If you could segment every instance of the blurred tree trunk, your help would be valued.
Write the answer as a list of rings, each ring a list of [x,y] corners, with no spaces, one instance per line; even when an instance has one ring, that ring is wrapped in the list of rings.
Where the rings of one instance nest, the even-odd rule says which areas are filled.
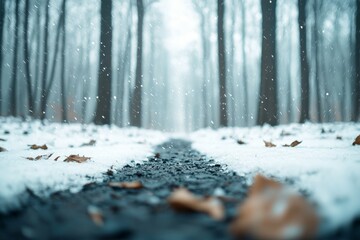
[[[228,126],[228,122],[227,101],[226,76],[226,64],[225,47],[224,24],[225,1],[226,0],[218,0],[217,3],[217,27],[218,35],[217,33],[218,47],[218,62],[219,70],[218,68],[219,74],[219,88],[220,118],[220,127],[224,127]]]
[[[315,69],[315,76],[316,96],[317,114],[317,118],[318,122],[322,122],[322,115],[321,110],[322,112],[321,103],[321,99],[320,78],[320,66],[319,45],[319,34],[318,13],[319,9],[317,1],[318,0],[314,0],[314,41]]]
[[[306,8],[307,0],[298,0],[298,21],[299,27],[300,57],[301,79],[301,104],[300,119],[300,123],[304,123],[307,120],[309,120],[309,66],[307,54],[307,43],[306,12]]]
[[[42,46],[41,39],[41,9],[39,6],[37,9],[37,13],[35,23],[36,27],[33,28],[36,29],[36,45],[35,62],[38,64],[35,64],[35,68],[34,85],[34,92],[35,110],[34,108],[35,114],[34,112],[35,117],[39,118],[40,117],[39,112],[39,105],[38,107],[36,103],[37,103],[39,90],[40,76],[41,66],[40,62],[41,44]],[[41,4],[39,3],[37,2],[37,4]]]
[[[29,24],[30,0],[25,0],[25,4],[24,15],[25,13],[24,20],[24,28],[23,32],[24,36],[23,35],[24,49],[24,54],[25,72],[25,76],[27,84],[27,91],[29,111],[30,116],[33,117],[34,115],[34,99],[32,87],[32,76],[30,72],[30,63],[29,42],[29,38],[28,31]]]
[[[5,10],[5,5],[6,1],[5,0],[1,0],[3,1],[0,1],[0,117],[2,113],[2,106],[4,99],[3,100],[2,89],[2,71],[3,53],[2,51],[3,47],[3,33],[5,18],[6,11]]]
[[[144,10],[143,0],[137,0],[137,12],[138,16],[137,29],[137,46],[136,63],[135,86],[131,97],[131,101],[130,118],[132,126],[141,127],[142,114],[142,86],[143,74],[142,69],[142,65],[143,33]]]
[[[63,123],[68,121],[67,110],[67,104],[66,100],[67,98],[67,94],[65,91],[66,87],[65,78],[65,66],[66,58],[65,60],[66,48],[66,0],[63,0],[61,10],[62,18],[61,25],[62,33],[62,37],[61,41],[62,43],[61,64],[61,71],[60,75],[61,87],[61,107],[62,113],[61,117]]]
[[[355,74],[353,88],[353,113],[351,119],[353,121],[357,121],[359,120],[360,110],[360,0],[356,0],[356,22],[355,53]]]
[[[11,86],[11,90],[10,113],[13,117],[17,115],[17,109],[18,105],[17,98],[17,79],[18,61],[18,56],[19,32],[19,24],[20,12],[19,10],[20,0],[16,0],[15,3],[15,23],[14,27],[15,27],[14,31],[13,54],[13,61],[12,70],[11,81],[12,85]]]
[[[100,44],[99,60],[98,81],[98,96],[95,116],[94,123],[102,125],[111,123],[111,85],[112,77],[111,79],[112,67],[112,0],[101,0],[101,21]]]
[[[257,124],[260,125],[267,123],[271,125],[275,125],[278,123],[277,114],[277,85],[276,50],[276,0],[271,1],[267,0],[261,0],[262,18],[262,38],[261,73],[261,77],[260,90],[258,112]]]
[[[244,112],[245,126],[249,126],[248,101],[248,82],[247,75],[246,56],[245,50],[246,46],[246,18],[245,13],[246,15],[245,6],[245,0],[241,0],[240,2],[241,6],[241,38],[242,44],[241,48],[242,64],[242,78],[243,86],[244,92],[243,90],[244,95],[243,100],[244,98],[244,102],[243,104],[244,108]]]
[[[48,44],[49,24],[49,11],[50,5],[49,7],[50,0],[47,0],[45,6],[46,11],[45,12],[45,21],[44,32],[43,53],[43,61],[42,74],[42,78],[40,106],[40,120],[44,120],[46,116],[46,102],[47,96],[46,85],[48,65]]]

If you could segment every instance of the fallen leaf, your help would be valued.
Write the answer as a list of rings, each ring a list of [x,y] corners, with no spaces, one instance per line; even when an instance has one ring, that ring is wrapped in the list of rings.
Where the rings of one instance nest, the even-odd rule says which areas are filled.
[[[117,188],[136,189],[140,189],[144,187],[143,186],[141,182],[139,181],[134,181],[132,182],[111,182],[108,184],[110,187]]]
[[[30,147],[30,149],[35,150],[40,149],[45,150],[49,149],[48,148],[46,144],[39,146],[41,145],[32,144],[34,145],[29,145]]]
[[[7,141],[5,139],[1,138],[0,137],[0,141]]]
[[[82,157],[78,155],[71,155],[67,157],[64,161],[65,162],[75,162],[82,163],[90,159],[90,157],[88,157],[82,156]]]
[[[237,140],[237,144],[242,145],[247,144],[245,142],[241,140]]]
[[[343,140],[342,136],[336,136],[336,140]]]
[[[269,141],[267,141],[263,140],[264,144],[265,142],[265,147],[276,147],[276,145]]]
[[[355,139],[353,143],[352,144],[353,146],[358,145],[360,145],[360,135],[358,135]]]
[[[160,156],[160,153],[155,153],[155,158],[160,158],[161,154]]]
[[[57,156],[54,160],[55,161],[57,161],[60,157],[61,156]]]
[[[206,213],[214,219],[218,220],[222,220],[224,218],[225,214],[224,208],[221,202],[218,198],[212,197],[200,197],[196,196],[186,189],[184,188],[179,188],[174,191],[168,199],[168,203],[169,203],[171,207],[179,211],[192,211]]]
[[[101,226],[102,226],[104,222],[103,215],[101,211],[98,207],[91,205],[89,206],[88,207],[88,213],[90,216],[92,220],[96,225]]]
[[[240,238],[249,237],[252,239],[312,239],[316,236],[317,228],[319,224],[319,219],[313,207],[307,202],[305,198],[300,195],[288,190],[282,184],[278,182],[260,175],[257,175],[252,186],[250,187],[247,198],[239,207],[237,216],[231,225],[230,230],[233,235]]]
[[[90,140],[90,142],[82,144],[80,147],[89,146],[95,146],[96,142],[96,140]]]
[[[6,152],[7,150],[5,148],[1,147],[0,148],[0,152]]]
[[[54,154],[52,153],[48,155],[39,155],[35,157],[24,157],[28,160],[30,160],[34,161],[35,160],[39,160],[43,158],[46,159],[48,159]]]
[[[298,141],[297,140],[293,141],[290,145],[288,144],[283,145],[283,147],[294,147],[302,143],[302,141]]]

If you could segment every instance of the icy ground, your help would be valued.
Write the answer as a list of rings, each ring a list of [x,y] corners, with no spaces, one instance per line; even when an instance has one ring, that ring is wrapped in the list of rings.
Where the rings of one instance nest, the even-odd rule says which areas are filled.
[[[22,195],[28,189],[40,196],[47,196],[56,191],[68,189],[73,192],[79,191],[85,183],[103,180],[107,172],[113,166],[115,170],[133,161],[143,161],[154,154],[154,147],[170,138],[179,137],[190,139],[193,143],[193,148],[223,164],[228,168],[247,178],[249,186],[253,176],[258,173],[275,178],[290,185],[296,190],[305,192],[318,207],[318,211],[323,220],[322,230],[327,231],[345,225],[360,215],[360,146],[352,146],[352,142],[360,133],[360,124],[350,123],[315,124],[307,123],[303,125],[298,124],[286,125],[276,127],[226,128],[218,130],[205,129],[189,134],[172,134],[133,128],[122,129],[115,127],[102,127],[91,125],[69,124],[50,124],[42,125],[39,121],[25,122],[10,118],[0,118],[0,146],[8,151],[0,152],[0,211],[5,212],[21,205],[23,200]],[[64,162],[65,157],[75,154],[92,158],[84,163]],[[47,144],[48,150],[31,150],[29,145],[40,145]],[[283,147],[284,144],[289,144],[295,140],[302,141],[300,145],[293,147]],[[278,146],[271,148],[265,147],[263,140],[270,141]],[[28,160],[29,157],[35,158],[41,155],[45,156],[37,161]],[[96,141],[95,146],[84,146],[92,140]]]
[[[208,129],[200,130],[190,135],[194,148],[202,153],[212,157],[218,162],[225,164],[231,169],[251,180],[255,173],[261,173],[270,177],[274,177],[283,182],[291,180],[296,190],[306,192],[311,200],[318,206],[318,212],[322,219],[322,231],[332,230],[348,223],[360,214],[360,146],[351,146],[354,140],[360,133],[360,124],[350,123],[316,124],[307,123],[303,125],[296,124],[273,127],[268,126],[247,128],[226,128],[215,131]],[[299,145],[294,147],[283,147],[284,144],[289,144],[296,140],[303,142]],[[263,140],[270,141],[278,146],[271,148],[266,148]],[[238,140],[242,141],[246,144],[238,144]]]
[[[165,135],[160,132],[133,128],[123,129],[115,127],[100,127],[92,125],[83,126],[79,124],[48,124],[44,126],[38,121],[30,122],[22,122],[18,119],[8,119],[0,118],[0,147],[5,148],[7,152],[0,152],[0,211],[4,212],[18,207],[22,200],[21,196],[27,188],[31,190],[38,196],[47,196],[56,191],[69,189],[73,192],[80,190],[83,185],[89,182],[102,180],[106,172],[113,167],[118,169],[132,161],[141,161],[152,155],[153,147],[166,140]],[[85,163],[69,162],[64,162],[65,157],[73,154],[92,158]],[[33,144],[40,145],[47,144],[48,150],[31,150],[29,145]],[[88,143],[92,140],[96,141],[95,146],[81,146]],[[41,155],[45,155],[39,160],[29,160],[25,158],[35,158]],[[51,154],[50,158],[46,159]]]

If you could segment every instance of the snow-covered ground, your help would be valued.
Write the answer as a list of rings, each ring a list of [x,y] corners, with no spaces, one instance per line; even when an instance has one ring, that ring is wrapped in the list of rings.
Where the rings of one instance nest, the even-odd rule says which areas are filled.
[[[102,127],[91,125],[83,126],[79,124],[53,124],[42,125],[39,121],[27,122],[22,122],[18,119],[6,118],[0,118],[0,147],[5,148],[7,152],[0,152],[0,211],[5,211],[18,207],[21,203],[21,195],[27,188],[40,196],[46,196],[56,191],[68,189],[75,192],[81,189],[84,184],[94,181],[100,181],[104,178],[104,174],[113,166],[114,170],[134,161],[144,160],[153,154],[153,146],[159,144],[167,139],[166,135],[157,131],[141,130],[134,128],[122,129],[115,127]],[[91,159],[83,163],[71,162],[64,162],[65,157],[76,153],[82,156],[91,157]],[[48,150],[31,150],[29,145],[40,145],[47,144]],[[81,146],[90,142],[91,140],[96,140],[95,146]],[[27,160],[41,155],[45,155],[39,160]],[[51,153],[51,157],[46,159]]]
[[[303,125],[295,124],[272,127],[268,126],[247,128],[224,128],[216,131],[208,129],[200,130],[191,134],[190,138],[193,142],[193,147],[202,153],[212,157],[218,162],[225,164],[232,170],[248,178],[250,184],[252,177],[257,173],[261,173],[267,176],[276,178],[284,182],[288,179],[293,180],[296,190],[303,190],[310,194],[310,199],[317,205],[318,212],[322,219],[322,231],[327,231],[346,224],[360,214],[360,146],[351,146],[354,140],[360,133],[360,124],[350,123],[316,124],[307,123]],[[294,147],[283,147],[282,145],[291,143],[296,140],[303,142],[299,145]],[[263,140],[272,142],[278,146],[271,148],[266,148]],[[239,144],[236,140],[241,140],[247,144]]]

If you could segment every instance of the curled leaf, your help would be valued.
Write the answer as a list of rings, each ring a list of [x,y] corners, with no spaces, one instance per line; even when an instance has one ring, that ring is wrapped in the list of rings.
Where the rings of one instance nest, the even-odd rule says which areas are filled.
[[[289,191],[280,183],[260,175],[256,176],[253,184],[249,190],[248,196],[243,203],[239,207],[237,216],[231,225],[230,230],[232,234],[238,237],[246,237],[250,236],[253,239],[311,239],[315,237],[319,223],[318,217],[313,207],[300,195]]]
[[[285,147],[295,147],[300,144],[302,143],[302,141],[298,141],[297,140],[293,141],[290,145],[288,144],[282,145]]]
[[[57,156],[54,160],[55,161],[57,161],[60,157],[61,156]]]
[[[174,191],[168,199],[168,202],[172,208],[181,211],[192,211],[206,213],[214,219],[218,220],[222,220],[225,214],[224,212],[224,208],[222,204],[218,198],[213,197],[201,198],[193,194],[184,188],[179,188]]]
[[[108,184],[110,187],[117,188],[136,189],[140,189],[144,187],[143,186],[141,182],[139,181],[134,181],[132,182],[111,182]]]
[[[54,154],[52,153],[48,155],[39,155],[35,157],[26,157],[27,160],[36,161],[42,159],[48,159]]]
[[[48,148],[46,144],[42,145],[38,145],[34,144],[33,145],[29,145],[30,147],[30,149],[35,150],[40,149],[45,150],[49,149]]]
[[[90,159],[90,157],[88,157],[82,156],[82,157],[78,155],[71,155],[67,157],[64,161],[65,162],[75,162],[82,163]]]
[[[102,226],[104,222],[103,217],[103,215],[101,211],[98,207],[91,205],[89,206],[88,207],[88,213],[94,223],[99,226]]]
[[[276,147],[276,145],[269,141],[267,141],[263,140],[263,141],[265,145],[265,147],[270,147],[268,148],[272,147]]]
[[[353,143],[352,144],[353,146],[358,145],[360,145],[360,135],[358,135],[355,139]]]

